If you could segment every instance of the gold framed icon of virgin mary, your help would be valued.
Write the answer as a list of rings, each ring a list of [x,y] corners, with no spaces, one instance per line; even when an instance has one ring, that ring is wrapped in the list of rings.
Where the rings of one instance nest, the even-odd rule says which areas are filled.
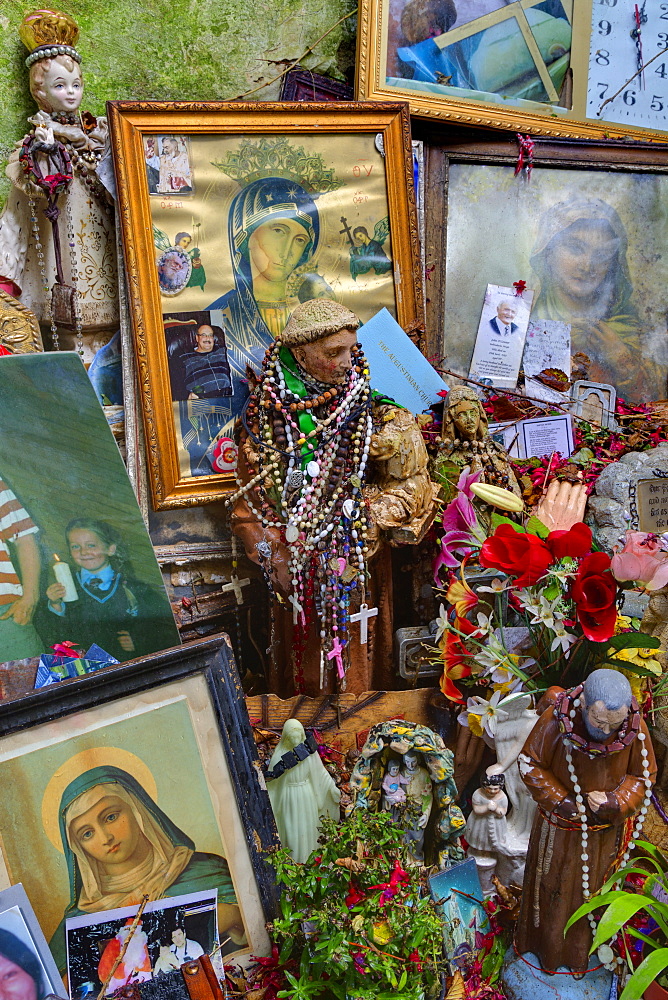
[[[0,889],[22,882],[61,974],[66,970],[65,920],[138,905],[146,895],[150,901],[217,891],[218,932],[223,955],[243,962],[247,956],[269,954],[269,941],[265,927],[273,908],[273,878],[264,855],[277,841],[268,795],[259,783],[253,737],[237,673],[226,636],[193,643],[43,689],[0,706]]]
[[[233,487],[236,452],[232,431],[248,395],[248,380],[258,370],[267,347],[282,331],[295,305],[312,298],[334,298],[357,313],[364,322],[385,306],[408,332],[422,323],[422,282],[408,112],[406,104],[306,103],[212,103],[208,104],[111,102],[109,111],[131,311],[142,397],[153,505],[157,510],[218,500]]]

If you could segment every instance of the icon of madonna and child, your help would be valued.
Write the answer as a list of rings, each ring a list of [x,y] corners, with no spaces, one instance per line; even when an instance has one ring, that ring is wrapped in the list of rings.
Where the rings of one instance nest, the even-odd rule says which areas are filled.
[[[59,830],[69,876],[70,898],[62,919],[49,943],[60,972],[66,971],[65,918],[139,904],[145,894],[153,900],[217,888],[219,934],[222,941],[227,938],[237,947],[246,943],[245,931],[227,860],[219,855],[197,851],[193,840],[175,824],[131,774],[117,766],[104,765],[91,768],[72,780],[63,791],[58,812]]]
[[[211,303],[208,308],[222,310],[233,387],[232,416],[239,415],[247,395],[247,367],[258,370],[267,347],[284,329],[295,303],[289,301],[288,282],[294,272],[313,259],[320,237],[319,213],[313,197],[296,180],[278,177],[256,179],[243,188],[233,199],[228,216],[228,234],[235,287]],[[311,276],[303,282],[313,290],[307,297],[332,294],[325,279],[315,282]]]

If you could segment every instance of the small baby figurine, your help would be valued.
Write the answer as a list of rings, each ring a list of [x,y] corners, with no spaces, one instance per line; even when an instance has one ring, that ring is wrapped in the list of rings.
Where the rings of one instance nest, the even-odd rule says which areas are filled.
[[[399,815],[399,807],[406,802],[406,794],[402,786],[409,784],[409,779],[400,773],[401,761],[399,757],[390,757],[387,763],[387,768],[382,783],[382,809],[392,813],[392,819],[397,820]]]
[[[499,857],[504,851],[506,844],[506,814],[508,807],[508,799],[505,793],[505,779],[503,774],[483,775],[481,787],[474,792],[472,798],[472,811],[468,818],[464,835],[469,845],[467,855],[475,859],[483,891],[486,897],[491,896],[495,891],[492,880]]]

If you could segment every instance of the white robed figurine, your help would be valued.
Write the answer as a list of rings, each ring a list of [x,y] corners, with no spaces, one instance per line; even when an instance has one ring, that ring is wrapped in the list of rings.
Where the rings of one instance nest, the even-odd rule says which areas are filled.
[[[307,740],[304,728],[297,719],[288,719],[283,726],[281,738],[270,761],[267,786],[282,846],[287,848],[295,861],[304,863],[317,846],[321,817],[325,816],[335,820],[339,818],[339,804],[341,793],[320,758],[313,740]],[[288,758],[285,769],[280,776],[271,778],[271,774],[284,756],[294,750],[297,758],[307,754],[303,759]]]

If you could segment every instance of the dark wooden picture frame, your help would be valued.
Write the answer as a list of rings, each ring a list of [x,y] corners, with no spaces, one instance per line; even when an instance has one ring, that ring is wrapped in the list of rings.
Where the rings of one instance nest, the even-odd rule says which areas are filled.
[[[280,96],[281,101],[319,102],[324,101],[350,101],[354,99],[354,90],[353,86],[301,67],[296,67],[285,74],[282,81]]]
[[[442,367],[467,376],[486,283],[509,285],[520,279],[535,291],[531,319],[558,319],[572,323],[572,352],[582,351],[594,359],[601,351],[603,327],[612,351],[619,349],[619,361],[608,351],[618,373],[616,382],[597,373],[595,359],[588,379],[617,384],[618,395],[634,401],[633,386],[642,393],[641,380],[649,381],[650,369],[658,374],[644,399],[665,397],[666,346],[665,317],[668,310],[668,293],[663,294],[665,255],[661,253],[663,218],[668,212],[668,144],[613,140],[535,139],[530,180],[525,169],[514,176],[519,154],[515,133],[415,122],[415,137],[425,141],[425,171],[431,206],[426,214],[427,332],[426,355],[442,359]],[[609,312],[599,317],[559,314],[556,306],[545,308],[547,274],[538,270],[556,236],[561,236],[578,222],[579,204],[581,228],[601,230],[612,251],[616,239],[616,274]],[[624,345],[629,348],[630,358],[622,359]],[[486,220],[483,229],[478,225],[483,212]]]
[[[151,800],[152,816],[165,814],[170,831],[183,832],[195,847],[191,861],[214,856],[200,853],[202,844],[211,851],[212,836],[219,839],[232,880],[248,941],[234,952],[235,962],[253,954],[267,954],[270,947],[265,925],[274,913],[274,878],[265,853],[279,844],[268,795],[260,783],[258,758],[241,686],[228,638],[223,635],[106,668],[96,673],[54,685],[0,705],[0,784],[12,798],[13,809],[3,809],[0,824],[0,888],[22,881],[48,939],[55,937],[53,928],[67,898],[64,851],[58,844],[58,818],[49,825],[50,811],[57,817],[70,816],[63,804],[74,781],[93,782],[92,767],[125,768]],[[166,710],[192,723],[192,735],[185,724],[181,732],[163,730]],[[15,829],[20,820],[29,824],[34,836],[21,839]],[[22,775],[22,791],[16,796],[16,782],[10,774],[18,770]],[[44,869],[50,865],[55,877],[46,883]],[[71,840],[70,819],[61,819],[67,829]],[[58,904],[51,904],[46,896],[58,896]],[[44,763],[52,765],[41,779]],[[186,759],[199,765],[187,767]]]

